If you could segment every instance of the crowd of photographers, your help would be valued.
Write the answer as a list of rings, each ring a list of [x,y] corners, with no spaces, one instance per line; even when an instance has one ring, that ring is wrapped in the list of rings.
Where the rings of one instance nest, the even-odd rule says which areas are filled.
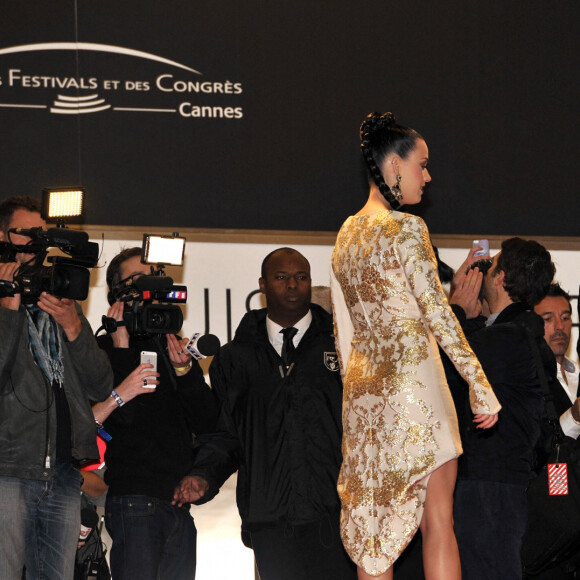
[[[336,479],[341,461],[341,387],[329,313],[311,302],[310,264],[297,251],[284,247],[265,257],[259,282],[268,308],[246,314],[232,343],[221,350],[212,365],[212,392],[197,361],[204,356],[198,343],[177,337],[183,321],[179,306],[157,305],[172,292],[179,303],[181,290],[162,271],[142,263],[142,248],[127,248],[113,258],[106,269],[109,309],[102,323],[107,333],[96,338],[76,301],[87,298],[90,268],[97,264],[97,249],[82,232],[47,229],[37,200],[14,196],[0,203],[0,517],[4,532],[0,545],[0,579],[38,579],[106,578],[106,565],[90,572],[96,552],[85,552],[77,569],[82,490],[87,498],[106,494],[105,523],[112,540],[110,563],[114,580],[187,580],[195,577],[197,535],[189,504],[210,500],[230,474],[239,469],[238,498],[245,545],[253,548],[263,580],[312,577],[355,578],[357,573],[340,544]],[[527,513],[522,497],[535,468],[536,448],[541,444],[542,396],[538,393],[527,331],[541,348],[563,433],[574,438],[580,433],[580,401],[577,397],[578,367],[566,357],[571,331],[571,298],[554,284],[545,295],[555,272],[548,252],[537,243],[514,239],[505,241],[488,274],[470,267],[476,262],[473,251],[454,279],[451,302],[503,406],[499,426],[483,440],[471,431],[461,388],[454,391],[464,449],[455,499],[455,520],[465,578],[487,577],[486,566],[514,566],[504,577],[521,577],[519,551]],[[400,578],[421,578],[421,572],[412,567],[412,547],[398,565]],[[68,256],[44,266],[50,247],[57,247]],[[492,310],[487,322],[481,317],[481,295]],[[528,260],[538,270],[532,277],[519,273]],[[543,578],[572,578],[573,567]],[[107,440],[106,470],[97,444]],[[205,354],[216,354],[219,344],[210,344]],[[78,471],[91,462],[97,469]],[[490,506],[488,520],[480,516]],[[447,375],[453,393],[454,377]]]
[[[141,248],[128,249],[112,259],[107,271],[110,309],[105,320],[110,332],[96,339],[75,300],[83,300],[88,294],[90,267],[96,265],[96,253],[83,232],[47,228],[38,200],[27,197],[12,197],[0,203],[0,326],[3,339],[0,343],[0,520],[5,531],[0,546],[0,579],[36,578],[70,579],[84,570],[74,570],[81,523],[81,495],[97,496],[107,489],[106,526],[112,538],[111,567],[115,578],[191,578],[195,575],[196,529],[187,504],[172,504],[174,489],[191,468],[193,437],[214,429],[218,408],[195,357],[195,345],[186,351],[187,339],[177,339],[183,318],[179,306],[154,306],[154,299],[145,300],[152,308],[143,307],[144,292],[154,297],[170,280],[141,262]],[[78,471],[86,463],[100,461],[96,435],[107,440],[105,479],[100,469]],[[68,255],[49,266],[44,265],[50,247],[56,247]],[[153,278],[150,288],[142,281]],[[84,573],[90,574],[90,562]]]

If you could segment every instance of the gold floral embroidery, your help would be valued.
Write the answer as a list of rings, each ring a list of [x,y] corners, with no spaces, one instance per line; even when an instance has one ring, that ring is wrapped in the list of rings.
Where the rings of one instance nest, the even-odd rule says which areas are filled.
[[[439,359],[436,343],[447,353],[469,385],[473,413],[496,411],[499,405],[448,304],[436,272],[436,261],[425,225],[420,218],[397,212],[385,211],[347,219],[338,235],[332,259],[332,271],[340,286],[339,296],[332,295],[335,315],[347,309],[353,333],[350,352],[342,352],[337,336],[337,350],[344,370],[343,421],[343,462],[338,484],[342,504],[341,531],[344,544],[350,556],[370,574],[378,574],[389,568],[413,536],[421,519],[426,490],[426,478],[437,466],[461,453],[455,415]]]

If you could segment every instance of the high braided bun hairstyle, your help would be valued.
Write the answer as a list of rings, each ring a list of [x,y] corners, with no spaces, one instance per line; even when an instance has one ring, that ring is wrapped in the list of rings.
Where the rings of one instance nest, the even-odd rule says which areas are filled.
[[[375,112],[368,115],[360,127],[361,151],[367,167],[369,178],[373,180],[386,200],[395,211],[402,206],[386,183],[380,168],[385,158],[391,153],[395,153],[404,160],[415,147],[417,139],[422,139],[419,133],[412,129],[397,124],[394,115],[389,112],[382,114]]]

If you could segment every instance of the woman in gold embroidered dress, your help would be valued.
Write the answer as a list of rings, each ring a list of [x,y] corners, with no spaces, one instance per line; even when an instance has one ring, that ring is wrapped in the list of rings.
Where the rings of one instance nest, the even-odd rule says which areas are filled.
[[[469,385],[471,407],[477,427],[488,428],[495,424],[500,406],[447,301],[437,275],[436,260],[423,219],[398,211],[402,205],[419,203],[430,176],[427,170],[428,149],[424,140],[416,131],[396,124],[393,115],[373,113],[361,125],[362,152],[369,172],[370,192],[366,204],[357,214],[348,218],[339,232],[332,258],[331,283],[337,348],[344,382],[343,407],[343,462],[337,486],[342,504],[341,533],[345,548],[358,567],[358,578],[393,578],[392,566],[420,526],[423,537],[423,557],[426,580],[458,580],[461,576],[459,557],[453,529],[452,509],[458,457],[462,451],[455,411],[436,344],[440,345]]]

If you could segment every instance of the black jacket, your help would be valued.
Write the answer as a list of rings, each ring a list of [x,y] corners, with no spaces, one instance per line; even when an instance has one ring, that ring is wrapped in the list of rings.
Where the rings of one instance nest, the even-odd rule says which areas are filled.
[[[176,486],[192,466],[193,435],[213,430],[217,416],[217,403],[205,381],[199,364],[195,361],[189,373],[180,377],[176,376],[165,353],[165,339],[159,341],[131,339],[129,348],[114,348],[110,335],[98,337],[99,344],[108,354],[117,385],[140,364],[140,354],[142,350],[154,351],[158,353],[157,369],[160,375],[156,392],[140,395],[114,411],[104,423],[105,430],[113,437],[107,445],[105,481],[109,486],[109,493],[120,495],[131,494],[146,495],[170,501]]]
[[[502,407],[497,425],[487,430],[477,429],[472,421],[472,416],[464,402],[458,404],[458,413],[462,414],[462,439],[464,450],[459,466],[459,478],[483,480],[526,485],[543,459],[543,454],[547,444],[545,426],[545,406],[533,352],[528,337],[528,332],[540,351],[544,366],[549,376],[553,376],[555,370],[553,354],[543,339],[544,331],[543,319],[523,304],[515,303],[505,308],[492,325],[473,332],[468,339],[485,372]]]
[[[265,524],[286,522],[292,525],[320,520],[328,514],[340,510],[336,486],[341,460],[341,421],[342,387],[335,349],[331,316],[319,306],[311,304],[312,323],[297,347],[292,370],[287,377],[282,371],[282,360],[269,341],[266,328],[266,309],[251,311],[244,316],[232,342],[221,349],[210,367],[211,384],[221,403],[219,433],[198,439],[195,467],[191,474],[204,476],[210,482],[210,489],[204,500],[211,499],[230,475],[238,468],[237,501],[243,525],[246,529],[255,529]]]

